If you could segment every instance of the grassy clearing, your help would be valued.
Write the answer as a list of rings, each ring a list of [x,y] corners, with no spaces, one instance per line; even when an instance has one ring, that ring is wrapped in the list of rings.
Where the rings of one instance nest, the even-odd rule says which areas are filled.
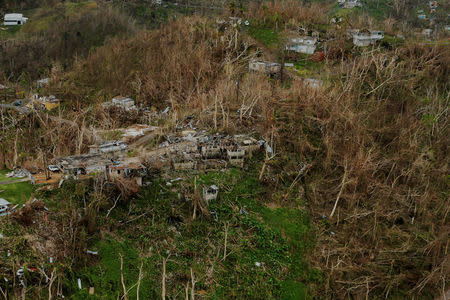
[[[20,26],[0,26],[0,40],[9,38],[14,37],[19,30],[20,30]]]
[[[0,185],[0,198],[3,198],[14,204],[23,204],[29,200],[34,189],[33,185],[28,182],[21,182],[17,183],[12,183],[8,184]],[[16,178],[10,178],[6,177],[6,174],[11,171],[7,170],[0,170],[0,181],[13,181],[18,179]]]
[[[13,204],[23,204],[30,199],[31,196],[34,189],[33,185],[28,182],[21,182],[19,183],[13,183],[4,185],[0,185],[0,191],[3,191],[0,193],[0,197],[5,199],[12,203]]]
[[[321,276],[306,263],[305,256],[313,245],[311,226],[309,218],[305,212],[296,208],[281,208],[271,209],[263,205],[268,191],[257,179],[260,164],[256,163],[247,171],[236,169],[199,174],[196,181],[192,174],[185,174],[182,181],[167,186],[165,181],[158,179],[142,191],[142,197],[133,200],[130,204],[114,208],[109,220],[101,217],[100,222],[103,228],[115,228],[106,239],[90,238],[88,249],[99,251],[99,256],[71,276],[67,283],[73,299],[82,299],[88,297],[88,286],[95,286],[95,299],[110,299],[122,296],[122,287],[120,279],[120,255],[123,255],[125,284],[129,290],[129,298],[136,298],[136,284],[138,280],[140,263],[144,266],[139,295],[143,299],[154,299],[161,296],[162,259],[168,257],[166,287],[169,298],[184,295],[184,285],[189,284],[191,267],[196,279],[196,294],[215,299],[239,298],[244,299],[265,299],[270,298],[303,299],[308,297],[307,283],[319,281]],[[194,180],[200,192],[204,185],[217,184],[220,189],[219,198],[208,205],[209,217],[200,215],[193,221],[191,201],[183,199],[183,195],[195,195]],[[143,214],[147,214],[137,221],[120,227],[120,222]],[[77,290],[77,277],[82,279],[83,289]],[[225,230],[227,234],[227,248],[224,248]],[[128,205],[134,207],[130,217]]]
[[[303,77],[312,76],[310,75],[318,74],[325,63],[323,62],[316,63],[314,62],[310,59],[306,57],[305,58],[298,60],[294,63],[294,67],[297,72],[297,74]]]
[[[15,178],[8,177],[5,175],[11,171],[7,169],[6,169],[4,170],[0,170],[0,182],[3,181],[13,181],[17,179]]]
[[[266,27],[268,28],[262,27],[250,27],[248,30],[249,35],[253,38],[262,43],[267,47],[273,49],[274,49],[278,46],[281,41],[280,40],[280,33],[276,30],[274,28]]]

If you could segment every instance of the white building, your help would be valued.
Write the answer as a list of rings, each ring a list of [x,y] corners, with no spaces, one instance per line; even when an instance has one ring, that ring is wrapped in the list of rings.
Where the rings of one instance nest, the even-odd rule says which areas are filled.
[[[9,206],[11,203],[8,201],[2,198],[0,198],[0,215],[3,215],[7,213]]]
[[[203,190],[203,196],[204,200],[208,203],[210,200],[214,200],[217,199],[218,195],[219,188],[215,185],[210,185],[212,186],[204,187]]]
[[[372,31],[366,32],[356,31],[352,34],[354,46],[355,45],[359,47],[363,47],[368,46],[374,44],[379,40],[383,39],[384,37],[384,32],[382,31]]]
[[[345,2],[344,7],[344,8],[348,8],[350,9],[356,7],[362,7],[361,1],[360,3],[358,0],[349,0]]]
[[[28,19],[28,18],[22,16],[24,15],[21,14],[13,13],[11,14],[5,14],[4,19],[4,25],[7,26],[11,26],[22,25],[26,23]]]
[[[114,107],[128,111],[136,110],[138,108],[136,108],[134,100],[130,98],[118,96],[114,98],[109,102],[102,103],[103,107],[107,108],[108,107]]]
[[[316,48],[317,39],[318,38],[305,36],[306,37],[299,37],[291,38],[286,46],[286,50],[300,53],[309,54],[313,54]]]

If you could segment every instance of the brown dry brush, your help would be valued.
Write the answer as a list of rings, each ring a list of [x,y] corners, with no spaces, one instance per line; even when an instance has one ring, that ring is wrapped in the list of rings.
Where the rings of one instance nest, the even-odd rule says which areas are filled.
[[[41,76],[45,76],[54,65],[58,63],[65,67],[70,66],[75,57],[85,57],[93,47],[99,47],[112,36],[134,35],[136,31],[133,21],[119,12],[108,7],[100,7],[77,14],[65,12],[65,3],[51,8],[40,9],[33,17],[44,19],[52,16],[52,25],[39,30],[26,24],[17,37],[2,41],[0,45],[0,67],[8,76],[19,81],[20,77],[28,79],[33,78],[37,79]]]
[[[280,114],[285,117],[277,124],[280,141],[287,144],[285,149],[294,152],[303,160],[313,159],[314,166],[306,179],[306,196],[313,216],[317,218],[320,232],[314,259],[327,278],[324,292],[330,297],[345,297],[370,294],[388,295],[400,291],[410,293],[411,298],[426,295],[438,296],[441,289],[448,285],[449,266],[448,251],[448,215],[449,209],[446,198],[448,166],[448,117],[449,89],[447,80],[449,73],[448,62],[450,55],[445,48],[410,45],[390,53],[369,52],[342,67],[341,80],[330,79],[333,86],[326,92],[310,92],[295,85],[279,100]],[[328,217],[324,220],[320,219],[323,214]],[[335,205],[337,210],[330,216]]]
[[[199,92],[212,88],[220,69],[218,65],[224,55],[220,47],[215,46],[210,40],[214,33],[208,22],[196,17],[188,19],[184,18],[175,21],[155,32],[142,32],[135,38],[128,40],[118,40],[90,54],[87,60],[79,63],[74,70],[73,84],[80,84],[100,90],[109,95],[115,95],[120,94],[134,96],[139,104],[159,106],[170,103],[175,109],[186,102],[192,101]]]
[[[84,153],[88,150],[88,146],[94,142],[94,137],[92,131],[87,126],[86,116],[84,111],[74,113],[63,113],[51,116],[44,112],[34,112],[27,115],[22,115],[15,112],[5,113],[11,120],[2,127],[6,128],[1,133],[1,139],[2,155],[0,156],[2,165],[8,168],[12,168],[16,166],[35,167],[44,168],[46,158],[49,162],[53,158],[67,155]],[[16,126],[8,127],[13,124]]]
[[[255,21],[260,25],[274,26],[277,28],[282,29],[286,25],[296,25],[329,24],[329,18],[327,13],[330,9],[332,7],[328,4],[314,2],[309,5],[299,5],[298,1],[290,0],[286,1],[276,1],[260,3],[256,2],[250,2],[247,12],[247,17]]]

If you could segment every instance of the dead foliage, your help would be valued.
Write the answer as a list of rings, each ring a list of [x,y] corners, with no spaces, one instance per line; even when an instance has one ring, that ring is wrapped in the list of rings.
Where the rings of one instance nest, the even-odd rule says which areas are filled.
[[[32,225],[37,212],[45,210],[44,209],[44,203],[41,201],[37,200],[37,201],[28,202],[21,208],[15,211],[11,214],[11,218],[20,223],[23,225],[28,226]]]

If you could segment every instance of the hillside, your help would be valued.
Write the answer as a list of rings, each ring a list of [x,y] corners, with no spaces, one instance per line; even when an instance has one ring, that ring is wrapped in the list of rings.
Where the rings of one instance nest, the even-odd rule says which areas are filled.
[[[0,55],[0,83],[5,86],[2,107],[0,197],[18,205],[10,215],[0,216],[0,262],[1,292],[5,299],[69,298],[74,299],[353,299],[443,299],[449,285],[450,264],[448,253],[449,220],[448,123],[450,63],[449,32],[441,31],[434,37],[422,36],[423,24],[411,25],[382,1],[347,10],[325,1],[301,4],[297,1],[214,3],[223,10],[200,9],[202,2],[157,4],[131,0],[125,4],[96,2],[66,3],[56,6],[35,8],[31,21],[5,38],[8,45]],[[60,101],[54,110],[28,104],[48,98],[27,98],[32,93],[55,95]],[[5,176],[16,167],[24,167],[35,182]],[[358,46],[358,38],[378,34],[383,31],[382,37],[366,46]],[[47,85],[35,87],[35,78],[49,77]],[[22,62],[17,60],[25,46],[27,50]],[[207,190],[217,191],[214,198],[207,198]],[[348,30],[361,29],[356,35]],[[343,20],[330,22],[342,15]]]

